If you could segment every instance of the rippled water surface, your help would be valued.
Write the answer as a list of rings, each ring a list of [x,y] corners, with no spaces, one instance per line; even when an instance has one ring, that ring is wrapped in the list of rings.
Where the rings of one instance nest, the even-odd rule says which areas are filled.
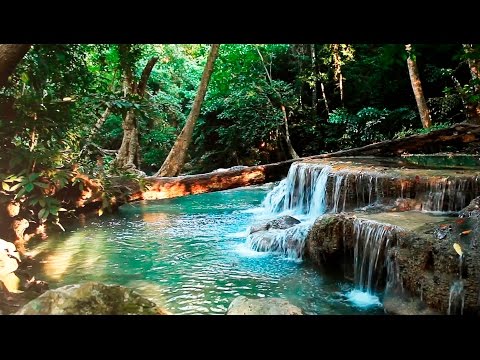
[[[30,251],[41,259],[38,278],[49,281],[51,288],[91,280],[130,286],[175,314],[224,314],[232,300],[239,295],[256,298],[263,297],[281,297],[300,307],[308,314],[351,314],[384,313],[377,299],[370,301],[352,295],[353,286],[341,278],[326,277],[316,268],[305,262],[294,262],[274,254],[254,252],[245,246],[245,231],[259,213],[259,207],[270,186],[261,186],[190,196],[174,199],[124,205],[117,214],[88,219],[63,233],[51,235],[49,239],[32,246]]]

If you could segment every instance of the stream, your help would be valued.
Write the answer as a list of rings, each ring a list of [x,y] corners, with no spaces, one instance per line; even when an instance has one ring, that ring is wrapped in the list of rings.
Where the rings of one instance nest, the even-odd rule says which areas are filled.
[[[33,269],[38,278],[48,281],[51,288],[87,281],[97,281],[131,287],[174,314],[224,314],[232,300],[239,295],[255,298],[270,297],[284,298],[303,309],[306,314],[383,314],[383,309],[378,297],[354,290],[353,284],[339,276],[325,275],[317,268],[305,261],[293,261],[277,254],[255,252],[246,245],[246,230],[262,210],[261,204],[273,184],[157,201],[141,202],[123,205],[118,213],[85,219],[63,233],[51,234],[47,240],[30,244],[29,253],[40,260],[38,268]]]

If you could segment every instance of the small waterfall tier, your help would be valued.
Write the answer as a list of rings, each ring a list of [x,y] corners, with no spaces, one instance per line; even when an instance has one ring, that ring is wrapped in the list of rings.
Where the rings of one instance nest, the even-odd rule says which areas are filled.
[[[334,213],[349,211],[366,207],[376,207],[398,211],[417,210],[431,212],[458,212],[468,204],[472,199],[480,194],[480,176],[477,172],[470,170],[457,171],[449,169],[442,170],[395,168],[389,168],[346,160],[330,161],[315,160],[296,163],[292,164],[287,178],[281,181],[267,196],[264,202],[264,206],[267,212],[274,214],[282,213],[311,217],[318,216],[327,212]]]

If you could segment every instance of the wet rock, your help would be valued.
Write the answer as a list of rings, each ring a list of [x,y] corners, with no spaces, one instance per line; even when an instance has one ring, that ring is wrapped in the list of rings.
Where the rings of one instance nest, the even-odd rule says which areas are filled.
[[[306,240],[305,251],[305,256],[309,258],[318,265],[330,265],[334,266],[338,265],[339,260],[344,254],[344,250],[353,249],[354,244],[353,233],[353,223],[354,217],[344,214],[327,214],[317,219],[309,232]]]
[[[379,279],[377,290],[382,290],[388,282],[388,278],[417,298],[421,296],[427,306],[442,314],[447,314],[449,306],[451,288],[453,283],[461,278],[464,283],[464,314],[480,314],[480,253],[477,241],[480,236],[480,218],[452,218],[451,220],[437,226],[430,232],[416,232],[384,223],[390,234],[388,257],[380,256],[377,261],[381,268],[375,272],[383,277]],[[316,220],[306,239],[305,255],[318,265],[340,268],[343,264],[345,274],[352,278],[356,237],[354,233],[354,225],[355,217],[342,214],[328,214]],[[461,246],[463,254],[461,259],[452,245],[456,243]],[[379,250],[384,254],[385,241]]]
[[[244,296],[239,296],[233,300],[228,309],[226,315],[303,315],[302,310],[296,306],[281,298],[270,298],[250,299]]]
[[[82,283],[84,284],[68,285],[54,290],[50,290],[28,303],[15,314],[20,315],[128,315],[132,314],[153,315],[160,315],[169,314],[165,310],[158,308],[156,304],[140,295],[132,290],[118,285],[110,285],[94,282]]]
[[[250,227],[249,235],[259,231],[265,231],[271,229],[287,229],[300,223],[299,220],[291,216],[285,215],[273,220],[269,220],[262,223],[255,224]]]
[[[439,315],[439,313],[430,308],[418,298],[405,298],[401,296],[386,296],[383,301],[384,309],[386,314],[397,315]]]
[[[460,218],[471,217],[480,217],[480,196],[475,198],[470,202],[470,204],[460,211],[459,216]]]
[[[19,310],[22,306],[26,304],[40,295],[39,293],[31,291],[15,292],[10,292],[1,280],[0,283],[0,314],[10,314],[15,312]]]
[[[397,211],[404,212],[402,211],[421,210],[422,208],[422,203],[415,199],[407,198],[400,198],[396,199],[393,207],[391,211]]]

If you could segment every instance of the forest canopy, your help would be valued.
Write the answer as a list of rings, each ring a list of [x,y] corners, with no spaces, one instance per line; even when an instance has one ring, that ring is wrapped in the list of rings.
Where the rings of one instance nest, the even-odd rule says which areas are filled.
[[[181,174],[194,174],[240,165],[251,166],[340,150],[443,128],[459,122],[479,123],[480,111],[479,46],[470,44],[219,44],[35,44],[20,49],[9,63],[6,45],[0,51],[0,75],[6,75],[0,89],[0,176],[3,202],[26,198],[41,219],[55,218],[62,209],[58,200],[51,196],[67,185],[81,186],[82,180],[74,175],[81,172],[106,184],[109,177],[133,170],[151,175],[161,168],[195,107],[199,112],[191,124],[192,131],[181,169]],[[206,91],[200,97],[198,91],[202,79]]]

